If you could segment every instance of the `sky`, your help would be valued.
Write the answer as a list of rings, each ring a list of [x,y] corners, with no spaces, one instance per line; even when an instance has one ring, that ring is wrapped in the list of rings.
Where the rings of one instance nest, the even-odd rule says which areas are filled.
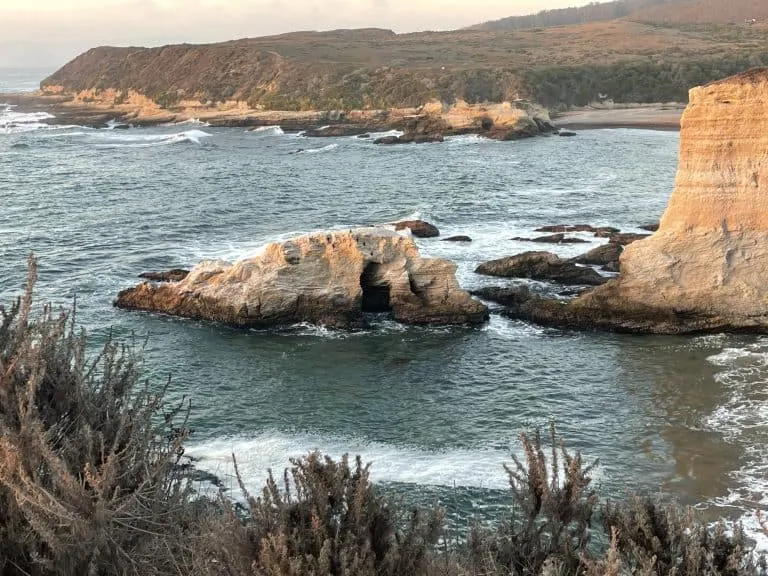
[[[103,45],[130,45],[151,46],[183,42],[210,42],[304,30],[324,30],[340,28],[376,27],[392,29],[399,33],[416,31],[453,29],[503,17],[587,3],[579,0],[228,0],[0,0],[0,67],[35,67],[55,69],[91,47]]]

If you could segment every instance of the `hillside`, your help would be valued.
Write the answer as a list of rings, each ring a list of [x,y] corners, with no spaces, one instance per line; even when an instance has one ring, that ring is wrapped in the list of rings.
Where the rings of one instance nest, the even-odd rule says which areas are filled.
[[[753,19],[761,20],[768,19],[768,3],[763,0],[615,0],[608,2],[593,2],[584,6],[542,11],[535,14],[510,17],[479,24],[470,28],[476,30],[519,30],[600,22],[623,19],[639,22],[661,24],[719,24],[740,23]]]
[[[417,106],[435,98],[443,101],[494,102],[519,98],[530,99],[553,108],[587,104],[602,95],[619,102],[685,101],[689,87],[738,72],[752,66],[768,64],[767,31],[765,26],[708,25],[660,26],[623,19],[579,25],[515,31],[497,30],[466,30],[398,35],[388,30],[342,30],[322,33],[306,32],[204,45],[178,45],[155,48],[94,48],[75,59],[41,83],[44,89],[97,100],[107,93],[119,104],[130,91],[139,93],[169,109],[184,101],[197,101],[203,105],[231,101],[241,102],[254,109],[281,110],[342,109],[375,109]]]

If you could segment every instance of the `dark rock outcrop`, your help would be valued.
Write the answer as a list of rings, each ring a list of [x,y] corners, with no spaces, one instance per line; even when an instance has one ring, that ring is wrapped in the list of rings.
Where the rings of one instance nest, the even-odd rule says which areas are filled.
[[[368,127],[351,124],[337,124],[311,130],[308,130],[303,133],[303,136],[308,137],[337,137],[360,136],[369,132],[370,130]]]
[[[593,249],[586,253],[571,259],[572,262],[579,264],[605,266],[615,262],[618,263],[620,257],[624,247],[620,244],[608,243]]]
[[[172,269],[172,270],[160,272],[145,272],[140,274],[139,277],[148,280],[158,282],[178,282],[184,280],[189,273],[189,270],[183,269]]]
[[[472,242],[472,238],[468,236],[464,235],[455,235],[457,236],[453,236],[445,238],[441,241],[448,242],[456,242],[465,243]]]
[[[586,224],[566,225],[568,224],[560,224],[556,225],[550,225],[541,227],[536,229],[535,232],[556,233],[581,232],[588,232],[593,233],[597,230],[594,226]]]
[[[631,244],[637,241],[642,240],[651,236],[650,234],[628,233],[620,233],[616,234],[609,235],[609,243],[619,244],[623,246]]]
[[[540,243],[565,244],[588,243],[588,241],[579,238],[567,237],[562,233],[558,233],[550,235],[533,238],[517,237],[511,239],[514,241],[522,241]]]
[[[578,266],[577,264],[562,259],[556,255],[548,252],[526,252],[526,253],[486,262],[477,267],[476,273],[491,276],[513,278],[525,278],[569,285],[590,285],[595,286],[605,283],[608,279],[591,268]]]
[[[421,220],[410,220],[406,221],[401,221],[393,224],[396,231],[407,229],[411,231],[412,235],[421,238],[427,238],[438,237],[440,233],[438,228],[432,224]]]

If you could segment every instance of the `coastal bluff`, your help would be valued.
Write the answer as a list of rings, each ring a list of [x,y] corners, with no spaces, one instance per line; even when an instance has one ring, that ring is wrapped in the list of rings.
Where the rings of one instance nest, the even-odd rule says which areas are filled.
[[[763,332],[768,330],[768,156],[768,69],[755,69],[745,73],[692,89],[689,103],[682,117],[679,162],[675,187],[657,232],[650,237],[627,246],[620,257],[620,277],[565,303],[530,295],[520,298],[507,312],[512,316],[546,324],[583,329],[594,328],[629,332],[678,333],[717,331],[748,331]]]
[[[145,282],[119,293],[115,305],[120,308],[150,311],[198,319],[217,321],[233,326],[262,328],[288,326],[303,322],[340,328],[353,327],[362,323],[365,312],[390,312],[397,321],[408,324],[480,324],[488,319],[488,308],[459,287],[455,277],[456,265],[442,259],[421,258],[412,237],[384,228],[365,228],[352,230],[316,233],[269,245],[258,255],[231,264],[223,261],[203,261],[178,282]]]

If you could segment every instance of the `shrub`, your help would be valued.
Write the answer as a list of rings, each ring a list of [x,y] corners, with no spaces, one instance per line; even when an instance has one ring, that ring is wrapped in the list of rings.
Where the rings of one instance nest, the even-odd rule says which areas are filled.
[[[227,520],[226,525],[237,534],[231,539],[230,532],[217,539],[212,551],[221,574],[261,574],[273,576],[332,575],[405,575],[428,574],[433,561],[435,546],[442,533],[442,513],[438,510],[427,512],[414,509],[405,521],[391,503],[377,493],[369,478],[369,466],[364,466],[359,456],[351,466],[346,455],[338,462],[314,452],[305,458],[292,460],[292,470],[286,471],[280,488],[271,473],[259,499],[251,497],[238,474],[240,487],[247,501],[247,513],[241,519],[229,501],[223,499]]]
[[[580,454],[571,455],[557,438],[554,426],[550,427],[551,450],[549,462],[542,446],[540,433],[536,433],[532,440],[525,434],[519,435],[525,457],[525,463],[513,456],[513,466],[505,466],[509,479],[512,498],[511,518],[502,523],[496,531],[491,532],[474,527],[470,534],[468,556],[473,573],[511,574],[516,575],[541,574],[543,570],[556,570],[556,574],[581,574],[590,541],[590,529],[593,517],[598,507],[597,495],[590,487],[591,481],[590,474],[598,462],[585,466]]]
[[[603,521],[605,528],[614,534],[612,545],[621,558],[621,565],[632,573],[644,576],[737,576],[745,574],[766,574],[765,557],[755,559],[751,553],[752,548],[740,526],[736,525],[731,535],[721,521],[713,530],[698,521],[693,510],[684,508],[676,504],[647,496],[634,496],[626,501],[606,504]]]
[[[9,310],[0,306],[0,572],[5,575],[171,574],[183,551],[185,532],[194,521],[187,483],[176,468],[186,431],[180,407],[166,412],[161,396],[138,384],[138,362],[132,350],[108,341],[95,360],[86,361],[86,335],[75,330],[74,313],[54,314],[48,306],[37,319],[32,316],[36,262],[30,258],[29,274],[24,294]]]

